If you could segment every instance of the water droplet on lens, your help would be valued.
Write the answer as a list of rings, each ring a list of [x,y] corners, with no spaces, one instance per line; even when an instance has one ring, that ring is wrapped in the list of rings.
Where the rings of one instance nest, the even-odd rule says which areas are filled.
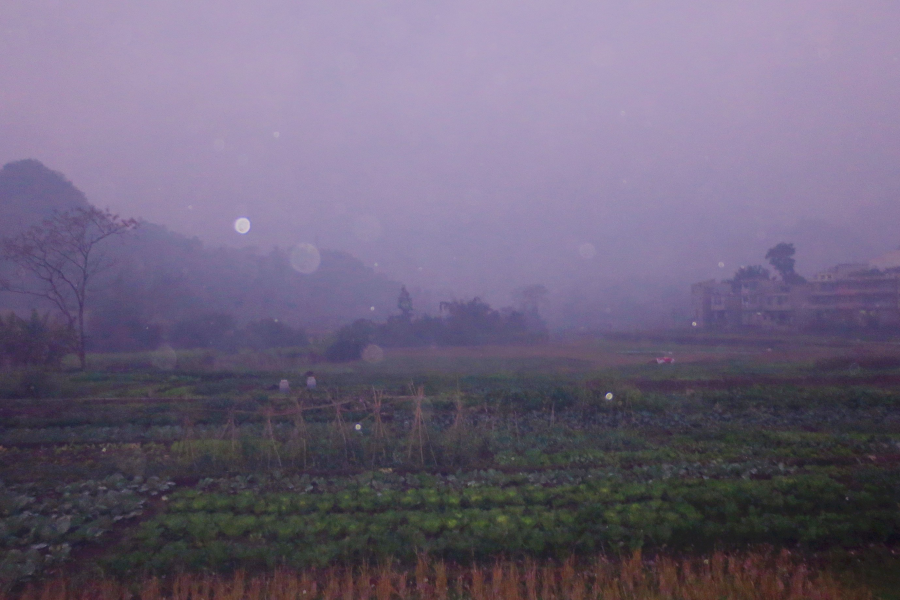
[[[378,345],[370,344],[363,349],[362,356],[363,360],[369,363],[376,363],[381,362],[384,358],[384,351]]]
[[[318,250],[313,244],[307,243],[300,243],[291,250],[290,261],[292,268],[301,273],[308,274],[314,273],[319,267],[321,263],[321,256]]]
[[[175,368],[177,364],[177,356],[175,351],[169,344],[164,344],[151,354],[151,362],[155,368],[163,370],[171,370]]]
[[[249,232],[251,227],[251,224],[249,219],[245,217],[241,217],[236,219],[234,223],[234,228],[236,232],[243,235]]]

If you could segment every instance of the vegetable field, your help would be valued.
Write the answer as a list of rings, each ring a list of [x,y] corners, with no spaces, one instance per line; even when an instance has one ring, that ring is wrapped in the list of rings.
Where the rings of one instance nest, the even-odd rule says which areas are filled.
[[[472,568],[489,570],[502,557],[505,569],[586,568],[599,559],[611,561],[670,556],[697,557],[755,552],[775,558],[782,549],[816,560],[874,548],[890,554],[900,541],[900,388],[887,377],[873,383],[858,366],[850,373],[795,366],[787,375],[770,374],[758,385],[750,377],[733,384],[703,385],[696,365],[670,366],[669,381],[626,369],[562,374],[402,375],[373,372],[337,372],[321,375],[318,390],[281,393],[271,388],[283,377],[301,380],[297,373],[203,371],[71,374],[68,383],[79,395],[3,399],[0,409],[0,583],[13,594],[61,577],[133,582],[201,573],[230,577],[288,571],[318,580],[323,598],[326,574],[338,568],[359,577],[360,569],[432,569],[445,569],[445,591],[474,597]],[[816,378],[797,378],[802,368],[817,369]]]

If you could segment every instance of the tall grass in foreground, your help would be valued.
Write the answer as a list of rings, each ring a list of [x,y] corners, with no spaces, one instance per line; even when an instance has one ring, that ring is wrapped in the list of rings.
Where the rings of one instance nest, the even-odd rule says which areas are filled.
[[[683,600],[797,600],[864,599],[872,597],[867,591],[843,586],[826,573],[818,573],[785,551],[778,555],[759,553],[737,554],[714,553],[705,559],[642,559],[639,551],[629,558],[615,562],[601,556],[590,562],[577,562],[572,558],[563,563],[503,560],[487,566],[455,567],[442,562],[420,559],[414,569],[404,570],[389,564],[295,572],[281,570],[252,576],[240,570],[228,577],[205,574],[182,574],[167,578],[151,578],[123,584],[112,580],[94,580],[86,582],[58,579],[25,588],[20,594],[1,596],[2,600],[132,600],[397,600],[599,600],[676,599]]]

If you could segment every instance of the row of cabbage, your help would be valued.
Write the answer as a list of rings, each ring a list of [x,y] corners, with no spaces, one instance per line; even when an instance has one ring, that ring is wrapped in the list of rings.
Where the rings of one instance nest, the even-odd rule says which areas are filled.
[[[310,427],[302,439],[287,429],[275,427],[275,440],[266,436],[259,426],[247,425],[232,433],[220,427],[206,426],[187,431],[180,427],[160,427],[143,431],[137,427],[123,431],[95,427],[88,436],[76,431],[8,430],[0,434],[15,449],[17,444],[56,443],[76,449],[81,446],[123,444],[122,440],[137,439],[143,445],[161,443],[172,451],[172,459],[182,463],[214,462],[266,470],[281,465],[306,469],[325,469],[368,466],[389,467],[469,467],[494,465],[507,468],[536,468],[608,465],[714,463],[741,464],[755,460],[775,464],[786,461],[876,455],[894,455],[900,453],[900,436],[889,434],[826,433],[802,434],[795,432],[752,432],[703,430],[708,438],[684,442],[678,439],[653,440],[632,430],[573,429],[560,425],[518,430],[511,425],[491,431],[465,431],[460,434],[431,432],[423,450],[424,462],[409,453],[410,436],[406,434],[389,440],[377,439],[368,429],[370,424],[362,424],[359,433],[352,427],[346,438],[331,426]]]
[[[206,512],[265,515],[307,515],[333,513],[380,512],[395,510],[426,510],[443,511],[463,508],[482,509],[503,508],[515,506],[546,506],[554,508],[573,508],[590,504],[620,504],[655,499],[670,501],[688,492],[694,499],[702,497],[700,490],[716,487],[710,482],[706,487],[697,482],[680,482],[677,486],[664,481],[652,483],[621,483],[615,486],[608,482],[596,482],[548,487],[533,485],[503,487],[485,486],[457,491],[432,488],[377,491],[365,488],[334,493],[288,493],[259,495],[250,491],[233,494],[176,494],[168,505],[169,514]],[[748,482],[744,489],[746,502],[756,502],[758,507],[777,506],[780,511],[792,514],[806,512],[823,506],[843,509],[851,500],[856,507],[871,500],[871,494],[848,490],[830,478],[813,475],[787,477],[767,482]],[[802,484],[815,489],[811,494],[794,488]],[[715,482],[729,487],[732,482]]]
[[[247,491],[254,495],[289,492],[306,494],[392,492],[412,490],[436,490],[440,495],[485,487],[537,486],[544,488],[600,483],[606,486],[617,486],[629,482],[649,483],[657,480],[680,479],[734,479],[771,478],[775,476],[824,470],[826,467],[799,467],[769,460],[751,460],[737,463],[713,461],[707,463],[693,462],[670,462],[624,467],[613,466],[561,468],[529,470],[505,470],[491,469],[449,472],[406,472],[389,469],[362,472],[352,476],[332,476],[285,472],[280,470],[222,477],[201,478],[193,489],[182,490],[175,498],[196,498],[210,494],[236,494]]]
[[[715,545],[759,543],[823,545],[894,541],[900,540],[900,513],[896,508],[898,473],[861,469],[853,481],[841,481],[821,473],[779,477],[769,480],[674,480],[606,486],[601,481],[557,486],[482,486],[459,491],[430,489],[347,491],[316,493],[175,493],[164,512],[142,523],[130,544],[113,562],[121,568],[153,567],[164,570],[182,563],[205,568],[230,568],[255,555],[257,564],[285,564],[298,567],[345,561],[411,557],[421,551],[461,561],[498,554],[551,556],[649,546],[689,549]]]
[[[66,560],[74,546],[97,541],[120,522],[136,519],[143,514],[148,497],[161,494],[174,487],[172,482],[153,477],[145,479],[141,477],[127,478],[121,475],[114,475],[103,479],[53,484],[37,482],[7,486],[0,481],[0,587],[34,576],[46,569],[60,564]]]

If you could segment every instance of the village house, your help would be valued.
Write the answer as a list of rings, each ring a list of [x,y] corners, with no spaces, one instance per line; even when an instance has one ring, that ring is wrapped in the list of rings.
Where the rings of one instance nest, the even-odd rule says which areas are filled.
[[[787,284],[779,279],[754,279],[737,282],[717,282],[713,280],[693,284],[691,290],[694,327],[706,329],[727,329],[750,328],[779,330],[840,326],[869,327],[900,327],[900,249],[864,263],[840,264],[819,273],[807,282]]]

